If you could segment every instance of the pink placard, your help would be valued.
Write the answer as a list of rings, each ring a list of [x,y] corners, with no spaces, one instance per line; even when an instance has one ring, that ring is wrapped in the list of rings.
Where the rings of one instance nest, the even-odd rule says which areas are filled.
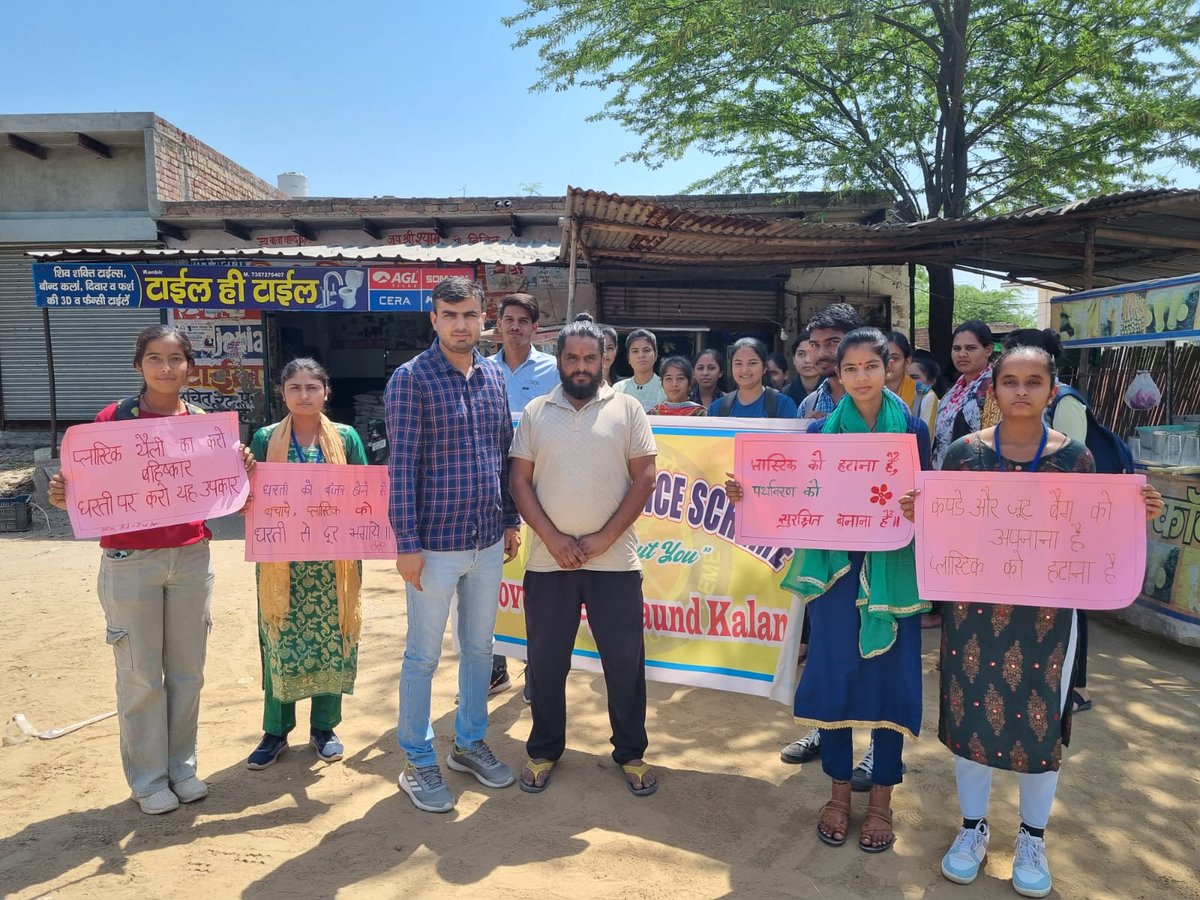
[[[389,559],[396,557],[396,541],[388,519],[388,480],[385,466],[282,463],[261,463],[254,469],[252,498],[246,516],[246,560],[251,561],[307,561]]]
[[[735,532],[739,545],[787,546],[812,549],[889,550],[907,545],[913,538],[914,526],[901,516],[897,498],[914,487],[919,460],[915,436],[906,434],[737,434],[734,443],[735,475],[742,487],[744,498],[738,505]]]
[[[230,514],[239,510],[250,490],[239,445],[236,413],[222,413],[104,422],[73,426],[65,432],[60,453],[69,516],[76,538],[89,538],[197,521]]]
[[[1141,490],[1146,478],[1136,475],[1047,474],[968,472],[924,472],[917,477],[921,491],[917,505],[917,573],[921,598],[926,599],[1105,610],[1127,607],[1142,589],[1146,555],[1146,519]]]

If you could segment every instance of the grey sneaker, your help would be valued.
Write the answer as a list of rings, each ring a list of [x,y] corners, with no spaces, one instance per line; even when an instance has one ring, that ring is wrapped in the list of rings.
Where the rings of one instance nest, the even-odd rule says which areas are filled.
[[[436,764],[418,768],[409,763],[405,767],[398,780],[400,788],[407,794],[418,809],[429,812],[441,813],[451,811],[454,807],[455,801],[443,778],[439,768]]]
[[[141,798],[135,797],[133,798],[138,804],[142,812],[151,815],[158,815],[171,812],[179,807],[179,798],[168,788],[164,787],[150,795]]]
[[[804,737],[785,746],[781,752],[781,761],[790,764],[801,764],[809,762],[818,758],[820,754],[820,729],[813,728]]]
[[[502,788],[513,784],[515,779],[512,770],[508,766],[497,759],[485,742],[481,741],[473,748],[466,751],[455,744],[447,757],[447,764],[452,770],[473,774],[482,785],[494,788]]]
[[[852,772],[851,785],[853,792],[865,792],[870,790],[872,786],[874,749],[873,740],[863,759]],[[907,774],[907,765],[902,761],[901,775]]]

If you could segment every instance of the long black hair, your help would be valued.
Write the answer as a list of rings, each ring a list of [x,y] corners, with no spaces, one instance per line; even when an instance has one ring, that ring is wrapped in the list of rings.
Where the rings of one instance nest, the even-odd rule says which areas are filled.
[[[886,335],[878,329],[870,326],[857,328],[845,335],[838,347],[837,354],[837,365],[840,370],[846,352],[850,349],[857,346],[865,346],[877,355],[886,365],[889,354],[888,339]]]
[[[195,366],[195,356],[192,344],[186,333],[177,327],[160,324],[145,327],[136,337],[133,360],[134,367],[140,371],[144,357],[150,342],[158,340],[174,340],[179,344],[190,369]],[[139,391],[139,396],[144,396],[148,386],[143,378],[143,383]]]

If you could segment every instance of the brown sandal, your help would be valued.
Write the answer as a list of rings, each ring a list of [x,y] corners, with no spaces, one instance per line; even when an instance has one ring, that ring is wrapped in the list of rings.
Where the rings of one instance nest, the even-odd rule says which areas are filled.
[[[817,829],[820,840],[831,846],[841,846],[846,843],[850,821],[851,806],[848,801],[831,799],[822,808],[820,817],[817,824]],[[835,819],[840,819],[841,823],[840,827],[835,824]],[[837,833],[841,833],[841,838],[834,837]]]
[[[892,826],[892,812],[890,808],[871,805],[867,806],[860,832],[860,849],[869,853],[878,853],[883,852],[891,848],[895,841],[895,836]],[[877,845],[875,841],[886,837],[886,843]]]

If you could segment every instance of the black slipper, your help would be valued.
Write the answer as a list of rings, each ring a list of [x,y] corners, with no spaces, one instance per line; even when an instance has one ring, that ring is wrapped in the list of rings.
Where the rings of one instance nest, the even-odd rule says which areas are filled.
[[[1084,699],[1078,691],[1073,689],[1071,693],[1071,699],[1073,706],[1073,712],[1080,712],[1092,709],[1093,705],[1092,699]]]

